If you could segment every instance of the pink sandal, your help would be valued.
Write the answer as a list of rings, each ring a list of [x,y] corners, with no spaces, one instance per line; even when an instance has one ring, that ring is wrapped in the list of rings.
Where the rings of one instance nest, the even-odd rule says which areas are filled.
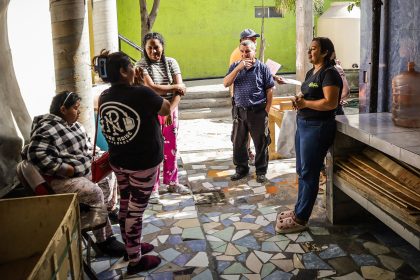
[[[295,215],[294,210],[289,210],[281,212],[277,215],[276,221],[277,219],[277,223],[279,223],[279,221],[289,217],[294,217]]]
[[[288,217],[279,221],[278,219],[275,227],[275,231],[280,234],[291,233],[300,232],[306,230],[307,226],[305,225],[299,224],[295,219],[294,214],[292,217]]]

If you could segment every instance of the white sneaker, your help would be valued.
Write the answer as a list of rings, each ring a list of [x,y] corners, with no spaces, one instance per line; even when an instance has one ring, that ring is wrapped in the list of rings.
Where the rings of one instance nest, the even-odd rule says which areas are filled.
[[[186,194],[190,194],[191,192],[191,190],[187,187],[181,184],[178,183],[174,185],[169,185],[168,187],[168,191],[171,192],[176,192],[176,193],[185,195]]]
[[[159,189],[159,194],[164,194],[168,192],[169,192],[169,186],[165,184],[160,184]]]
[[[152,192],[149,199],[149,203],[152,204],[159,204],[159,193],[156,189],[156,191],[152,191]]]

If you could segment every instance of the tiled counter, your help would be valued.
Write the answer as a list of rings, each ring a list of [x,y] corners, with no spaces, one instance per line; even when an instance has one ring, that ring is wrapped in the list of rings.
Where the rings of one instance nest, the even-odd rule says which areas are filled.
[[[330,222],[337,223],[355,215],[360,214],[361,209],[357,204],[365,209],[375,216],[418,249],[420,249],[420,237],[418,224],[409,225],[391,215],[392,209],[382,205],[370,201],[365,194],[359,192],[349,183],[339,177],[334,175],[333,169],[334,163],[334,158],[343,157],[350,153],[359,151],[368,146],[375,148],[383,153],[419,169],[420,167],[420,129],[406,128],[395,126],[392,121],[391,113],[374,113],[370,114],[365,114],[337,116],[337,135],[333,147],[327,157],[328,176],[327,189],[327,214]]]

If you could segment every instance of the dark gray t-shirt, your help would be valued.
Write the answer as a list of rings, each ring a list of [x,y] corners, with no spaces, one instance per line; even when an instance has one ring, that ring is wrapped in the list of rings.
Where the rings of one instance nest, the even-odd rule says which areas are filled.
[[[339,98],[338,102],[339,104],[342,91],[343,85],[341,77],[337,71],[334,66],[324,68],[320,69],[317,73],[313,74],[314,69],[309,70],[306,75],[305,80],[302,84],[301,89],[302,94],[303,92],[305,100],[318,100],[324,98],[323,87],[328,86],[337,86],[339,89]],[[305,108],[298,111],[298,116],[302,117],[306,119],[326,119],[335,117],[336,109],[331,110],[327,111],[320,111],[308,108]]]
[[[157,113],[159,112],[162,105],[163,99],[148,87],[140,86],[114,85],[102,93],[99,99],[99,109],[102,132],[109,146],[110,160],[111,164],[120,167],[131,170],[144,170],[158,165],[163,159],[163,139]]]

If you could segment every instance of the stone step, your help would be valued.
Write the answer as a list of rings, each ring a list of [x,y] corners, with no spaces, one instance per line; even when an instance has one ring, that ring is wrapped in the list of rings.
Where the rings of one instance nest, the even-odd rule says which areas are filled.
[[[214,85],[208,85],[190,86],[187,88],[187,92],[185,96],[181,98],[184,99],[188,99],[207,98],[214,98],[225,97],[229,97],[229,92],[228,88],[226,88],[221,84],[216,84]]]
[[[182,99],[179,105],[180,110],[181,109],[195,109],[204,108],[209,107],[207,108],[224,107],[230,107],[231,103],[231,99],[227,97],[222,97],[220,98],[207,98],[187,99]]]
[[[200,119],[222,118],[231,117],[231,109],[230,107],[210,108],[206,107],[208,108],[192,109],[180,109],[179,112],[179,117],[181,120]]]
[[[182,100],[196,99],[203,98],[226,98],[230,96],[228,90],[222,91],[199,91],[191,92],[188,87],[187,92],[182,98]]]

